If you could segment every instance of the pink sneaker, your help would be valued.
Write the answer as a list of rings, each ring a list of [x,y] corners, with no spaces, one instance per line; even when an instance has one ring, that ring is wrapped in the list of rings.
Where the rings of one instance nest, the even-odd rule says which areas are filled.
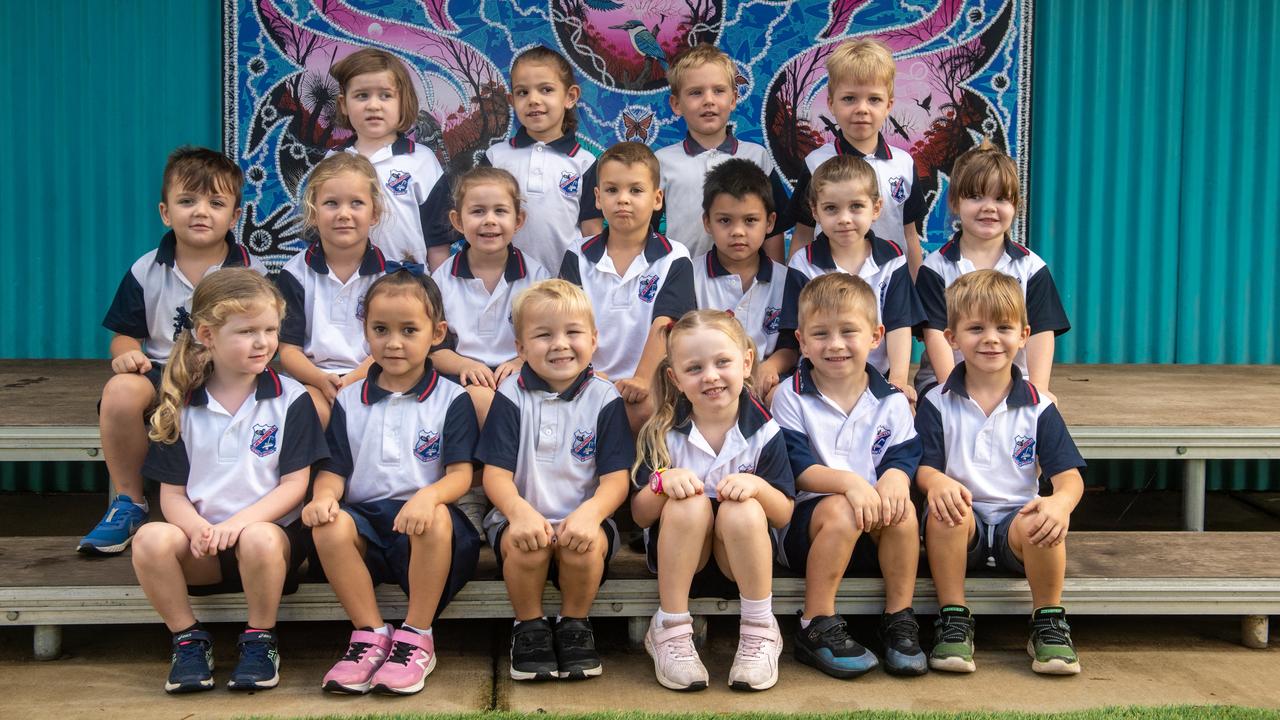
[[[324,678],[322,688],[328,691],[349,694],[364,694],[369,692],[372,678],[385,661],[392,644],[392,640],[375,632],[363,630],[357,630],[352,633],[346,653],[329,671]]]
[[[393,635],[391,649],[387,658],[370,682],[373,691],[386,694],[405,695],[417,693],[423,689],[427,677],[434,669],[436,662],[433,637],[429,635],[421,635],[405,629],[397,629]]]

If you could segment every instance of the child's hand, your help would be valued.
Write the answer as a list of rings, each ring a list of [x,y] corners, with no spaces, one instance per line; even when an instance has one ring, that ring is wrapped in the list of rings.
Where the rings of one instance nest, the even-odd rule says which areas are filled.
[[[496,389],[496,384],[493,372],[485,364],[472,360],[466,360],[462,368],[459,373],[459,378],[462,386],[475,385],[479,385],[493,389]]]
[[[343,387],[342,377],[333,373],[325,373],[323,377],[323,382],[320,383],[319,388],[330,405],[336,401],[337,394]]]
[[[716,497],[722,501],[732,501],[741,502],[756,497],[762,489],[763,479],[750,473],[733,473],[722,478],[716,487]]]
[[[497,366],[493,373],[495,386],[503,381],[508,375],[519,373],[522,367],[523,363],[519,358],[504,362]]]
[[[1049,548],[1061,544],[1065,539],[1069,528],[1070,510],[1063,501],[1056,501],[1053,496],[1037,497],[1019,510],[1019,514],[1027,516],[1029,541],[1042,548]]]
[[[137,373],[142,374],[148,372],[152,369],[152,364],[149,358],[139,350],[130,350],[113,358],[111,364],[112,369],[115,374]]]
[[[431,527],[438,501],[434,489],[427,487],[415,493],[402,507],[393,522],[393,531],[408,535],[421,535],[427,532]]]
[[[630,377],[615,382],[615,385],[625,402],[630,404],[634,404],[646,401],[649,397],[649,382],[638,377]]]
[[[301,517],[305,526],[312,528],[330,523],[336,520],[339,512],[339,503],[337,499],[327,495],[323,495],[315,498],[304,506]]]
[[[776,371],[766,368],[762,368],[760,372],[759,382],[756,388],[757,393],[761,399],[767,398],[772,389],[777,386],[780,381],[779,375]]]
[[[239,536],[246,523],[234,517],[212,526],[206,549],[206,553],[211,555],[215,553],[224,551],[235,546]]]
[[[601,521],[582,506],[578,507],[563,520],[555,530],[555,545],[583,554],[594,550]]]
[[[212,534],[212,526],[207,523],[203,523],[201,527],[190,537],[189,549],[193,557],[198,559],[210,554],[208,547],[209,540]]]
[[[886,527],[900,524],[913,509],[910,499],[909,480],[903,475],[894,473],[881,478],[874,487],[881,500],[881,526]]]
[[[949,477],[943,476],[935,480],[927,495],[927,499],[929,510],[939,521],[944,522],[949,526],[953,527],[963,522],[972,505],[972,494],[965,486]]]
[[[918,398],[918,394],[915,387],[909,383],[904,383],[904,384],[896,386],[906,397],[913,410],[917,404]]]
[[[531,552],[551,546],[554,535],[554,529],[548,520],[530,506],[527,510],[511,518],[509,526],[506,531],[510,536],[514,545],[523,552]]]
[[[882,498],[875,488],[863,478],[855,473],[849,472],[849,477],[848,489],[843,493],[852,508],[856,528],[861,532],[875,530],[882,526]]]
[[[695,474],[685,468],[671,468],[662,472],[663,493],[673,499],[680,500],[703,494],[704,490],[704,484]]]

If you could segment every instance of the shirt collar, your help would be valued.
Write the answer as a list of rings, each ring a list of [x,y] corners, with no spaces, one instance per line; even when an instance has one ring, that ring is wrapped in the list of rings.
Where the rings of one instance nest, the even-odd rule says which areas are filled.
[[[734,274],[727,270],[719,259],[718,250],[713,247],[706,255],[706,266],[708,277],[713,278]],[[766,283],[770,283],[772,279],[773,267],[772,261],[761,249],[758,253],[758,267],[755,280]]]
[[[510,283],[523,278],[527,276],[527,268],[521,251],[512,245],[508,245],[508,256],[504,273],[505,280]],[[462,249],[453,256],[450,274],[463,279],[475,279],[475,275],[470,268],[467,252],[470,248],[470,244],[464,241]]]
[[[692,137],[691,133],[687,132],[682,144],[684,152],[691,157],[695,157],[711,149],[704,147]],[[726,129],[726,139],[714,149],[722,153],[730,155],[736,155],[739,144],[731,129]]]
[[[867,157],[869,156],[857,150],[844,136],[843,132],[837,134],[835,146],[838,155],[851,155],[857,157]],[[892,152],[882,133],[877,133],[877,144],[875,150],[869,155],[881,160],[888,160],[892,159]]]
[[[385,258],[381,251],[368,240],[357,274],[364,276],[385,272]],[[314,241],[305,252],[305,262],[311,270],[319,274],[326,275],[330,272],[321,241]]]
[[[361,402],[366,405],[373,405],[394,393],[377,385],[376,381],[382,372],[382,367],[374,361],[370,367],[366,378],[363,382],[361,393]],[[425,364],[425,372],[419,381],[405,395],[415,395],[417,402],[424,402],[438,386],[440,378],[438,372],[434,370],[431,362],[428,358]]]
[[[283,392],[282,384],[276,371],[268,367],[257,377],[255,395],[255,399],[260,401],[278,398]],[[188,406],[207,406],[209,399],[206,382],[189,392],[186,401]]]
[[[554,389],[531,368],[530,364],[526,361],[521,368],[518,380],[519,385],[523,390],[555,393]],[[594,375],[593,368],[589,364],[563,392],[557,393],[560,400],[573,401]]]
[[[823,233],[819,233],[812,243],[805,247],[806,259],[812,264],[825,270],[832,271],[838,269],[832,255],[829,238]]]
[[[802,395],[821,395],[820,391],[812,377],[813,364],[809,359],[803,357],[793,378],[793,388],[796,393]],[[868,380],[867,389],[879,400],[901,391],[887,381],[881,373],[868,363],[866,369]]]
[[[1038,392],[1032,384],[1024,379],[1019,368],[1016,364],[1011,366],[1011,371],[1013,383],[1010,392],[1005,401],[1006,406],[1010,408],[1038,405],[1040,400]],[[942,393],[953,392],[962,397],[969,398],[965,384],[965,361],[956,365],[949,376]]]
[[[939,251],[946,259],[952,262],[959,262],[961,258],[960,243],[961,232],[957,231],[951,238]],[[1006,232],[1003,244],[1004,253],[1012,260],[1017,260],[1027,257],[1030,253],[1029,249],[1013,241]]]
[[[656,232],[651,232],[644,248],[644,255],[647,262],[652,263],[672,252],[672,246],[669,240],[661,234]],[[581,250],[587,259],[594,264],[599,263],[606,252],[609,232],[607,227],[603,232],[589,239],[581,246]]]
[[[412,154],[416,148],[416,143],[411,139],[402,133],[397,133],[397,139],[390,145],[392,155],[399,155]],[[353,133],[349,139],[337,148],[345,151],[356,152],[355,147],[358,137]]]
[[[232,233],[228,231],[225,240],[227,247],[227,253],[222,264],[223,267],[250,267],[251,261],[246,248],[238,243]],[[177,244],[176,235],[173,230],[169,230],[162,238],[158,247],[155,262],[173,268],[176,262],[176,248]]]
[[[744,386],[740,393],[737,426],[744,438],[749,438],[768,423],[773,418],[768,411],[758,399]],[[681,398],[676,405],[672,429],[688,436],[692,428],[693,424],[690,416],[692,407],[686,398]]]
[[[567,156],[573,157],[577,154],[581,147],[573,134],[566,134],[554,140],[543,144]],[[521,126],[510,141],[510,146],[517,148],[523,148],[531,146],[538,142],[530,136],[525,128]]]
[[[903,255],[903,253],[899,245],[890,240],[884,239],[876,235],[873,230],[868,230],[867,237],[871,244],[871,256],[877,266],[882,266],[888,262]]]

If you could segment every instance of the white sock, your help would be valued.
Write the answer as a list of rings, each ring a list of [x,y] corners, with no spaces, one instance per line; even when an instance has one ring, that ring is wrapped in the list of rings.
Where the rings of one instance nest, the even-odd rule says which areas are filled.
[[[800,621],[800,625],[801,629],[806,629],[812,623],[812,619],[808,619],[801,616]]]
[[[431,626],[425,629],[420,629],[416,627],[412,626],[407,623],[402,623],[402,629],[408,630],[417,634],[426,636],[430,636],[432,632]]]
[[[388,625],[384,624],[372,630],[377,634],[382,637],[390,638],[392,635],[392,628]]]
[[[749,600],[744,596],[740,596],[741,621],[755,625],[768,626],[773,623],[772,604],[772,596],[771,594],[762,599],[756,600]]]
[[[692,622],[692,618],[689,612],[679,613],[667,613],[660,606],[654,616],[655,625],[659,628],[663,628]]]
[[[144,497],[141,502],[136,502],[132,503],[138,507],[144,512],[149,513],[149,506],[147,501]]]

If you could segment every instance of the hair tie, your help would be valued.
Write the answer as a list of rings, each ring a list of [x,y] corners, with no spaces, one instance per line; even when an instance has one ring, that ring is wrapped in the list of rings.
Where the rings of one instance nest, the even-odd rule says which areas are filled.
[[[675,321],[668,321],[665,327],[665,330],[668,334],[672,331],[675,325]]]
[[[387,260],[385,263],[385,271],[388,275],[402,270],[407,272],[416,277],[421,277],[426,275],[426,269],[423,264],[410,261],[403,261]]]
[[[729,309],[724,311],[729,317],[734,318],[735,314],[733,310]]]

